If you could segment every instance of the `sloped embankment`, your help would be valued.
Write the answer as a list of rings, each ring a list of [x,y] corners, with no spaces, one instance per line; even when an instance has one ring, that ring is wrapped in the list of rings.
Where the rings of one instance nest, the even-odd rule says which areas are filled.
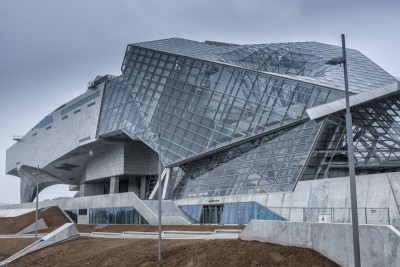
[[[35,211],[33,211],[16,217],[6,218],[0,218],[0,234],[15,234],[19,232],[30,225],[35,222]],[[60,209],[59,207],[55,206],[54,207],[44,208],[39,210],[38,219],[44,218],[42,219],[47,223],[48,229],[41,231],[47,233],[52,231],[64,224],[70,222],[68,219]]]

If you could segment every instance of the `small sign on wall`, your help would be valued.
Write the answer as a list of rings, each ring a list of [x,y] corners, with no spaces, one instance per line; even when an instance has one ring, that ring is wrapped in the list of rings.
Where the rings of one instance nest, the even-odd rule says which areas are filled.
[[[321,223],[332,223],[332,215],[330,214],[319,214],[318,217],[318,222]]]

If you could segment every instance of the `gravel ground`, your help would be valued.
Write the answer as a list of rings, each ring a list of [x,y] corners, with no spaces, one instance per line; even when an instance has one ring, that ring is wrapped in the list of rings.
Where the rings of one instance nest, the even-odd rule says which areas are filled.
[[[232,240],[163,240],[163,257],[162,266],[166,267],[173,266],[246,266],[307,266],[318,267],[339,266],[313,250],[252,241]],[[10,266],[136,266],[157,266],[157,240],[119,239],[108,239],[81,237],[64,243],[54,245],[39,251],[31,253],[11,263]]]

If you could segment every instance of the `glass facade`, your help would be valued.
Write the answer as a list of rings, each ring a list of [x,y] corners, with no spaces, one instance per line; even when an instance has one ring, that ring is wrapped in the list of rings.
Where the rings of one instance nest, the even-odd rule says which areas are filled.
[[[252,219],[263,220],[278,220],[282,221],[286,220],[286,219],[269,209],[263,206],[256,202],[243,202],[239,203],[228,203],[221,205],[183,205],[178,207],[188,216],[192,223],[211,224],[248,224]]]
[[[227,44],[221,46],[178,39],[168,39],[128,45],[122,67],[123,74],[107,83],[104,94],[98,129],[98,136],[105,137],[122,132],[135,140],[140,140],[156,151],[161,144],[161,159],[164,166],[174,168],[167,198],[177,199],[292,191],[301,176],[305,179],[321,178],[339,153],[326,152],[338,143],[342,143],[341,115],[309,122],[306,109],[344,98],[342,69],[325,65],[326,61],[341,53],[340,47],[316,43],[265,44],[244,46]],[[357,93],[394,82],[394,78],[378,67],[357,51],[349,49],[348,54],[349,73],[353,82],[350,87],[351,93]],[[361,148],[359,155],[365,157],[365,153]],[[342,174],[336,167],[336,176]],[[334,134],[328,132],[336,127]],[[318,173],[313,178],[311,172]],[[330,141],[325,138],[337,138]]]
[[[324,63],[331,59],[342,55],[341,47],[315,42],[299,42],[243,45],[225,44],[212,45],[212,42],[199,42],[177,38],[171,38],[169,39],[159,40],[134,44],[135,46],[189,57],[193,57],[208,61],[224,63],[254,70],[277,73],[297,80],[311,82],[309,83],[340,89],[344,92],[343,69],[335,66],[326,66]],[[357,50],[346,48],[349,78],[349,89],[351,93],[358,93],[363,92],[396,82],[396,79]],[[125,60],[123,66],[123,71],[127,66],[127,60]]]
[[[357,106],[351,109],[353,120],[353,143],[355,158],[356,175],[396,171],[400,171],[400,140],[399,136],[400,130],[400,96],[396,95],[391,97]],[[321,134],[311,155],[311,159],[301,180],[307,180],[348,176],[347,138],[345,128],[345,112],[341,111],[326,118],[324,124]]]
[[[138,138],[157,150],[157,146],[150,137],[152,133],[160,133],[161,139],[163,164],[167,165],[214,149],[299,120],[307,117],[305,109],[344,97],[342,91],[334,90],[234,67],[139,48],[132,46],[123,75],[109,83],[106,89],[100,122],[99,135],[121,129],[133,138]]]
[[[72,209],[74,210],[64,210],[65,213],[76,223],[78,223],[78,210],[76,209]]]
[[[253,194],[270,192],[287,191],[291,191],[294,187],[301,172],[320,128],[321,123],[310,121],[297,126],[291,127],[251,141],[193,162],[181,165],[181,170],[173,173],[177,176],[174,180],[179,181],[173,193],[172,199],[222,196],[231,195]]]
[[[148,222],[141,216],[139,212],[132,207],[122,207],[120,208],[103,208],[89,209],[89,224],[148,224]]]

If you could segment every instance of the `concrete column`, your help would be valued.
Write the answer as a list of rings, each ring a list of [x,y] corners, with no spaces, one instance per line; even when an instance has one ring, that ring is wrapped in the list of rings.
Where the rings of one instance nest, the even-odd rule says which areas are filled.
[[[137,183],[138,185],[137,180],[137,178],[131,178],[130,180],[129,178],[128,191],[129,192],[134,192],[138,197],[139,195],[139,189]]]
[[[119,189],[119,177],[117,176],[112,176],[114,177],[110,177],[110,194],[118,193]]]
[[[146,177],[141,177],[140,190],[140,199],[146,199]]]
[[[80,186],[83,196],[89,196],[100,195],[104,194],[104,184],[102,183],[84,183]]]
[[[84,184],[80,185],[80,188],[81,196],[87,196],[87,185],[86,183],[82,183]]]

